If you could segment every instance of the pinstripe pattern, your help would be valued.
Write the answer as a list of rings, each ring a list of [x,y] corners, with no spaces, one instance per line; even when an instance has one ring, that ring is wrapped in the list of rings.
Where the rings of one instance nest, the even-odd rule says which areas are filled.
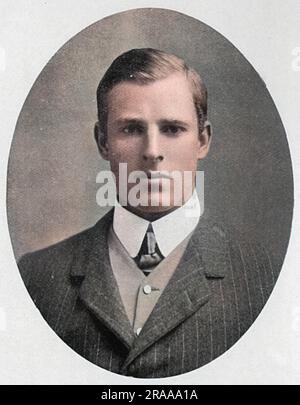
[[[219,280],[220,295],[222,306],[223,317],[224,335],[224,341],[225,351],[227,348],[227,327],[226,320],[225,307],[223,291],[222,282],[223,281]]]
[[[99,358],[99,351],[101,340],[101,335],[102,334],[98,333],[97,340],[96,356],[96,362],[94,363],[98,364]]]
[[[181,359],[181,373],[184,373],[185,368],[184,364],[185,358],[186,349],[185,344],[185,339],[184,322],[182,325],[182,343],[181,354],[182,352]]]
[[[196,358],[197,362],[196,363],[196,367],[198,367],[199,350],[199,329],[198,316],[197,311],[195,315],[196,320],[195,325],[195,333],[194,331],[196,338]]]
[[[62,242],[38,252],[26,255],[18,262],[22,277],[35,303],[48,323],[65,342],[77,352],[92,362],[112,372],[144,378],[156,378],[180,374],[197,368],[211,361],[233,345],[246,331],[258,315],[273,289],[279,270],[273,266],[271,257],[261,245],[246,242],[239,236],[201,218],[180,263],[143,328],[139,338],[135,337],[125,312],[109,262],[106,235],[112,220],[112,213],[109,213],[92,228]]]
[[[168,350],[168,367],[167,371],[168,369],[167,375],[172,375],[170,374],[171,358],[171,345],[169,341]],[[141,355],[140,357],[142,357]]]
[[[257,260],[256,254],[254,250],[252,245],[250,245],[250,246],[255,263],[259,281],[259,287],[263,303],[264,302],[265,302],[264,292],[263,291],[262,284],[262,280],[261,278],[259,266]]]
[[[213,325],[212,316],[211,305],[209,301],[208,305],[209,311],[209,334],[210,340],[209,338],[210,346],[210,352],[209,361],[212,361],[214,357],[213,342]]]
[[[228,256],[230,265],[230,272],[232,283],[234,293],[234,297],[236,310],[237,328],[238,332],[238,339],[241,335],[241,327],[240,323],[239,306],[237,296],[237,292],[234,277],[232,261],[230,253]]]
[[[243,274],[246,286],[247,296],[250,310],[250,314],[252,322],[253,322],[252,302],[250,295],[249,285],[247,276],[247,272],[246,268],[243,253],[240,244],[238,246],[239,252],[241,259],[243,271]]]
[[[71,287],[68,287],[66,291],[65,295],[62,301],[59,312],[58,311],[58,316],[55,324],[55,328],[56,330],[59,324],[63,309],[69,293],[70,293],[71,289]]]

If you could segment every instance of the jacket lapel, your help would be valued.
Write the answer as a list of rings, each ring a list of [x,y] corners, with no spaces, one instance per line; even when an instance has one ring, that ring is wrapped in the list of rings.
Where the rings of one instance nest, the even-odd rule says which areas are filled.
[[[101,219],[90,231],[82,249],[78,250],[71,266],[71,276],[74,280],[79,279],[81,283],[79,294],[80,299],[93,314],[102,323],[129,349],[129,353],[123,365],[123,370],[141,353],[154,343],[181,323],[210,300],[210,290],[207,278],[223,278],[227,267],[226,258],[226,236],[222,230],[201,217],[198,225],[192,236],[180,262],[172,277],[145,324],[140,335],[136,338],[122,302],[116,281],[111,268],[107,240],[108,232],[112,222],[113,209]]]
[[[113,211],[110,211],[92,228],[86,244],[85,251],[77,254],[77,259],[74,260],[71,273],[71,277],[79,277],[83,278],[79,292],[79,297],[86,306],[100,322],[101,322],[121,340],[126,347],[131,347],[134,339],[134,334],[121,299],[116,281],[110,266],[109,253],[107,242],[107,236],[109,228],[112,222]]]
[[[135,339],[133,346],[123,366],[124,370],[141,353],[154,343],[181,323],[209,301],[211,293],[207,278],[223,278],[227,267],[226,258],[226,240],[225,233],[218,227],[201,218],[198,225],[191,238],[184,254],[176,270],[145,324],[138,338]]]

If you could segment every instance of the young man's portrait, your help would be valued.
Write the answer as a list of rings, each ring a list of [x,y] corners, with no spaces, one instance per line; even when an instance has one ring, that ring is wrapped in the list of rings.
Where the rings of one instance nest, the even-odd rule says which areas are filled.
[[[52,237],[42,246],[20,250],[18,265],[26,287],[40,313],[57,335],[76,352],[99,367],[118,374],[140,378],[160,378],[182,374],[204,366],[225,352],[239,340],[257,318],[270,296],[278,276],[283,253],[276,248],[279,237],[265,231],[277,212],[278,206],[272,196],[265,200],[264,208],[258,208],[267,179],[260,179],[274,163],[271,156],[267,168],[249,160],[249,150],[263,162],[263,153],[269,153],[262,145],[273,136],[266,125],[261,130],[266,133],[266,138],[261,137],[261,147],[255,142],[259,136],[252,130],[261,118],[250,109],[256,90],[248,97],[243,91],[242,73],[239,79],[240,99],[233,101],[234,94],[222,93],[222,109],[216,110],[214,102],[210,100],[210,88],[199,69],[192,67],[184,57],[183,49],[177,54],[161,47],[142,46],[129,48],[107,60],[94,90],[97,112],[90,134],[99,160],[108,166],[100,171],[102,181],[107,173],[106,181],[97,185],[97,201],[99,205],[109,200],[107,210],[91,225],[57,240]],[[213,82],[213,100],[219,86],[226,86],[232,76],[225,65],[211,64],[211,69],[223,72],[220,84]],[[239,191],[235,178],[258,192],[246,195]],[[228,138],[218,136],[220,125],[227,130]],[[291,203],[282,197],[282,206],[289,210]],[[234,211],[239,203],[246,209],[244,213]],[[222,193],[210,194],[215,185]],[[249,164],[250,175],[241,175]],[[87,167],[91,164],[86,160],[79,165]],[[241,123],[244,118],[250,123],[243,127]],[[245,77],[246,86],[254,84]],[[229,116],[226,108],[236,111]],[[234,106],[241,104],[241,114]],[[205,62],[206,77],[209,63]],[[206,59],[204,52],[198,60]],[[258,230],[260,221],[265,227]]]

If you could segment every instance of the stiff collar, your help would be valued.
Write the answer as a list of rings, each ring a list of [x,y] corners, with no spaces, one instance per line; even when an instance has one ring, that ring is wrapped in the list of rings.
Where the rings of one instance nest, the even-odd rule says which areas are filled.
[[[198,223],[201,213],[200,205],[196,189],[193,194],[185,204],[168,214],[151,223],[152,225],[158,246],[162,254],[166,257],[194,230]],[[132,213],[116,202],[115,207],[113,221],[113,228],[116,235],[131,257],[137,256],[147,229],[150,222]]]

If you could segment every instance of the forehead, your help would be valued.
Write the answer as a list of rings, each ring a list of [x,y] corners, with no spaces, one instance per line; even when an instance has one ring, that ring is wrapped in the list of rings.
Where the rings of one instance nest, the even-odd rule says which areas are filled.
[[[135,82],[122,82],[112,88],[108,95],[108,118],[111,119],[127,116],[138,116],[160,118],[169,118],[165,115],[173,116],[173,118],[195,119],[196,115],[196,111],[194,105],[192,89],[190,84],[184,73],[174,73],[165,78],[157,80],[147,84],[139,84]]]

